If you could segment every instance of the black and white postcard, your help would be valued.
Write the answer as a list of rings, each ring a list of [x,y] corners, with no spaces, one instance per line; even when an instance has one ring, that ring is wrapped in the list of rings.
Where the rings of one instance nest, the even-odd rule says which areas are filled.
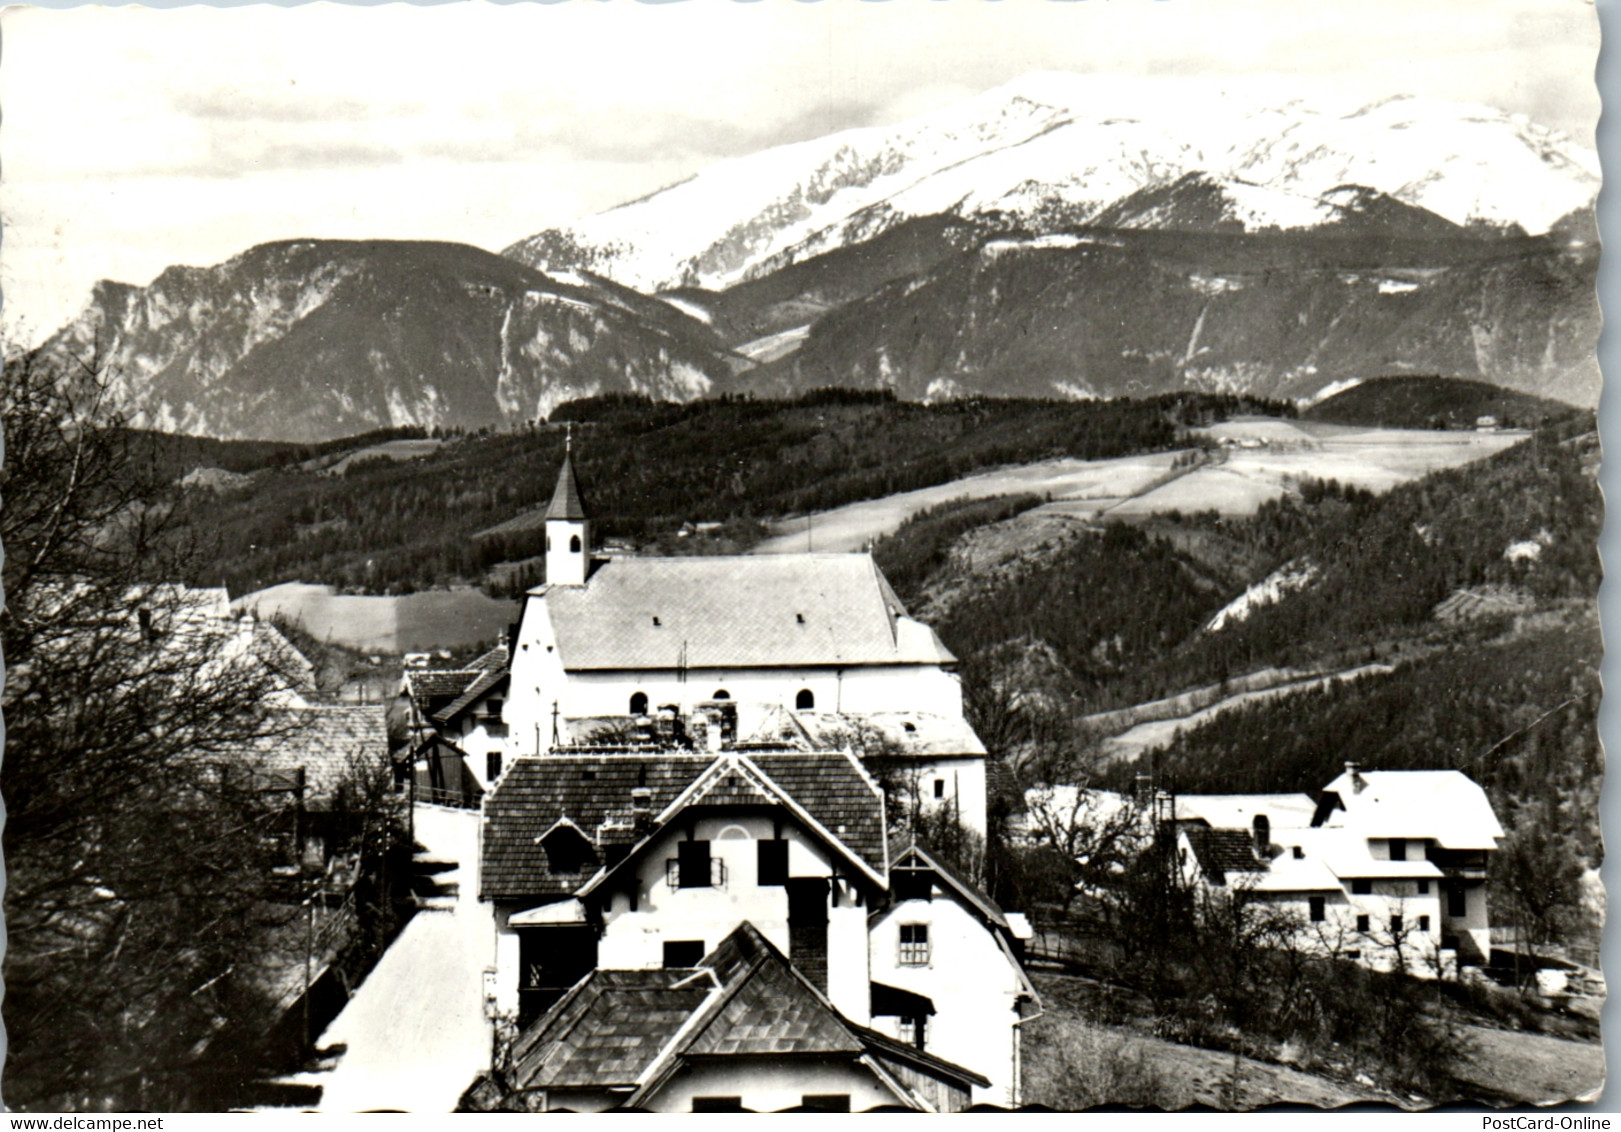
[[[1584,0],[570,1],[544,4],[5,9],[0,129],[4,362],[4,1104],[22,1112],[962,1111],[1560,1104],[1603,1090],[1599,551],[1597,11]]]

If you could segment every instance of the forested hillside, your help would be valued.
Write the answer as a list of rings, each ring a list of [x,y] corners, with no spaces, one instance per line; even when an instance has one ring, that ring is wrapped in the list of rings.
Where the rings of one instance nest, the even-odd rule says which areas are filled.
[[[539,555],[543,539],[535,514],[549,499],[563,455],[565,424],[573,430],[575,467],[601,537],[642,545],[693,521],[734,524],[815,510],[949,481],[984,467],[1063,457],[1094,459],[1165,450],[1186,442],[1183,428],[1243,412],[1289,413],[1289,407],[1224,395],[1184,394],[1105,402],[1047,402],[971,399],[930,406],[897,402],[887,394],[832,391],[789,401],[722,399],[676,405],[632,397],[601,398],[560,407],[548,427],[511,433],[452,436],[439,450],[414,460],[357,460],[341,475],[320,474],[290,461],[339,450],[333,446],[232,448],[234,471],[252,471],[252,480],[222,493],[192,495],[198,527],[219,543],[210,576],[193,582],[227,585],[234,594],[293,579],[397,592],[455,581],[480,582],[496,564]],[[188,438],[172,438],[176,451],[216,455]]]
[[[1435,606],[1457,589],[1490,584],[1508,586],[1543,600],[1593,597],[1601,575],[1597,546],[1603,506],[1580,444],[1541,435],[1480,463],[1430,475],[1381,495],[1314,482],[1245,519],[1175,515],[1078,533],[1049,555],[1036,555],[970,587],[939,619],[947,646],[970,661],[991,662],[1013,643],[1021,655],[1035,648],[1062,666],[1047,690],[1081,714],[1123,707],[1273,665],[1366,660],[1401,641],[1441,631],[1432,620]],[[1212,632],[1205,629],[1214,614],[1253,585],[1284,567],[1312,570],[1312,582]]]

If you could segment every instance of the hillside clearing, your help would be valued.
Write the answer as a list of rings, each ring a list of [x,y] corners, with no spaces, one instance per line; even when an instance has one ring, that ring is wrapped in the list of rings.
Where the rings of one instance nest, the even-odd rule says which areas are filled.
[[[1226,515],[1252,515],[1264,501],[1282,496],[1302,479],[1335,480],[1379,493],[1436,470],[1455,467],[1491,456],[1525,439],[1530,434],[1522,431],[1471,432],[1365,428],[1310,421],[1294,422],[1255,420],[1229,422],[1194,432],[1214,439],[1256,443],[1258,447],[1223,448],[1221,460],[1192,470],[1169,483],[1126,500],[1108,510],[1111,515],[1137,515],[1174,510],[1189,511],[1215,510]]]
[[[910,517],[923,510],[956,499],[1024,494],[1051,495],[1056,500],[1091,502],[1101,507],[1145,489],[1169,473],[1177,452],[1159,453],[1102,460],[1061,459],[1005,468],[969,476],[940,485],[861,502],[773,524],[774,536],[754,547],[754,553],[791,553],[813,549],[817,551],[859,551],[878,538],[893,532]]]
[[[1263,502],[1288,494],[1303,479],[1329,479],[1379,492],[1435,471],[1486,458],[1526,438],[1529,433],[1506,430],[1488,433],[1370,428],[1267,418],[1240,418],[1191,432],[1222,445],[1252,443],[1258,447],[1222,447],[1210,463],[1177,469],[1175,451],[1100,460],[1060,459],[1004,468],[921,489],[860,502],[772,524],[773,535],[754,548],[754,553],[862,550],[921,511],[951,500],[1028,493],[1051,496],[1051,501],[1029,513],[1031,518],[1048,513],[1085,521],[1101,515],[1125,517],[1179,510],[1185,512],[1213,510],[1231,516],[1253,515]]]
[[[337,594],[335,587],[294,582],[273,586],[233,600],[232,611],[251,611],[264,620],[281,615],[317,639],[368,653],[397,654],[434,648],[461,648],[499,637],[518,614],[517,604],[492,598],[473,588],[462,587],[394,596]]]

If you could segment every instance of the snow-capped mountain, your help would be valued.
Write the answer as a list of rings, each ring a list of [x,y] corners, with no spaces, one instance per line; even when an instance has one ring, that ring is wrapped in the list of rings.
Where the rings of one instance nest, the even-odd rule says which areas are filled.
[[[570,225],[541,232],[508,248],[505,254],[543,270],[587,268],[643,291],[694,286],[720,290],[797,261],[872,237],[908,219],[942,213],[1047,232],[1088,222],[1133,193],[1171,185],[1192,172],[1233,187],[1230,219],[1247,229],[1309,226],[1340,215],[1331,193],[1347,185],[1363,186],[1456,223],[1544,233],[1565,215],[1591,206],[1600,183],[1596,153],[1518,116],[1475,105],[1402,97],[1346,112],[1294,102],[1283,106],[1247,106],[1233,97],[1154,99],[1151,87],[1069,74],[1034,74],[960,104],[896,125],[852,130],[719,163],[676,186]]]
[[[216,267],[171,267],[144,289],[112,281],[98,284],[90,308],[38,348],[25,362],[73,374],[85,366],[112,379],[112,395],[134,425],[217,437],[320,441],[387,426],[515,427],[545,414],[562,401],[608,392],[634,392],[677,401],[700,397],[731,374],[730,358],[708,327],[668,304],[588,275],[564,273],[548,276],[471,246],[435,242],[303,240],[260,245]]]

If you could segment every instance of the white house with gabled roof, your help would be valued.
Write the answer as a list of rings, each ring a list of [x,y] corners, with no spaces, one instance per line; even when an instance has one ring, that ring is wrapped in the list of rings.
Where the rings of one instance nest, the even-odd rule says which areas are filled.
[[[1349,762],[1344,772],[1326,787],[1315,804],[1305,795],[1179,795],[1175,800],[1176,828],[1184,879],[1207,894],[1224,891],[1262,900],[1298,923],[1297,942],[1373,967],[1431,976],[1488,960],[1491,945],[1485,883],[1487,860],[1503,832],[1483,789],[1460,771],[1363,771]]]
[[[913,839],[904,836],[890,843],[889,900],[869,917],[871,979],[873,983],[873,1027],[957,1063],[973,1065],[989,1082],[973,1088],[973,1101],[1010,1107],[1019,1105],[1022,1093],[1021,1025],[1040,1014],[1040,998],[1022,966],[1021,951],[1030,933],[1024,917],[1010,917],[992,900]]]

